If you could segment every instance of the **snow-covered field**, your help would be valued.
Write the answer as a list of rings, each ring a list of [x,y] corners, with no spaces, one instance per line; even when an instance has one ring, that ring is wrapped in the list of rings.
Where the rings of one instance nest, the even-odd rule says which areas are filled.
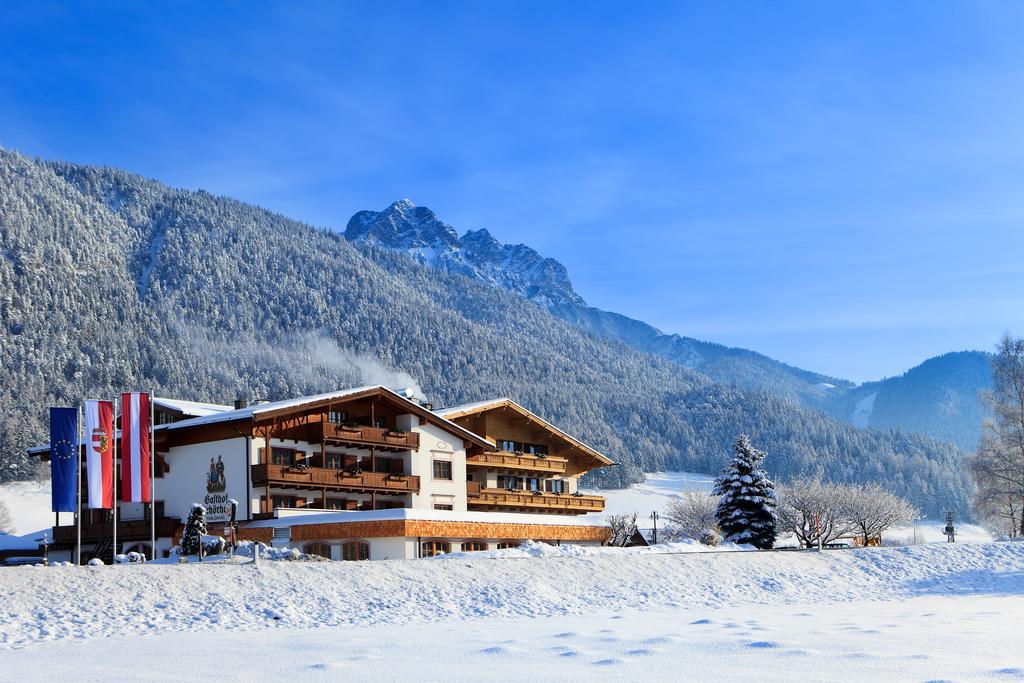
[[[41,484],[30,481],[0,483],[0,500],[6,504],[13,518],[15,535],[27,534],[51,527],[54,521],[54,515],[51,511],[51,496],[49,483]]]
[[[456,555],[428,560],[351,563],[264,561],[257,569],[246,557],[220,563],[0,568],[0,657],[3,679],[179,679],[214,676],[227,680],[334,679],[500,680],[523,676],[539,680],[797,680],[1024,680],[1024,543],[990,543],[983,531],[960,525],[962,543],[817,552],[717,552],[687,543],[635,549],[534,546],[509,551]],[[625,491],[608,492],[608,511],[649,513],[683,490],[708,490],[709,476],[665,472]],[[18,532],[49,526],[48,493],[32,483],[0,486],[14,513]],[[940,524],[918,524],[918,540],[941,540]]]
[[[103,680],[153,679],[175,681],[203,678],[222,680],[484,680],[579,680],[826,681],[1019,680],[1024,676],[1019,617],[1021,598],[987,597],[922,597],[899,602],[852,605],[773,606],[751,605],[714,610],[686,608],[532,618],[495,618],[464,622],[309,629],[282,627],[260,632],[171,633],[160,637],[130,636],[63,642],[3,652],[4,679]]]
[[[551,553],[537,557],[468,558],[356,563],[264,562],[259,569],[244,563],[99,567],[20,567],[0,570],[0,644],[6,677],[128,677],[143,667],[157,678],[182,678],[183,657],[216,669],[218,678],[349,677],[490,679],[527,675],[540,679],[683,677],[707,679],[880,679],[982,678],[1003,671],[1024,674],[1024,632],[1018,626],[1024,603],[1024,543],[992,543],[814,552],[734,552],[675,554],[621,550],[591,554]]]
[[[636,512],[641,526],[648,525],[643,520],[648,520],[652,511],[663,512],[667,503],[674,497],[688,491],[710,492],[714,481],[713,476],[687,472],[661,472],[645,474],[645,482],[623,489],[603,490],[592,489],[584,492],[605,496],[606,500],[605,514],[624,514]]]

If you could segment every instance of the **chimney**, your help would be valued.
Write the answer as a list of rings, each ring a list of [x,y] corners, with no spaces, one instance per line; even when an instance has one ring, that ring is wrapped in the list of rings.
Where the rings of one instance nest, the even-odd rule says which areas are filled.
[[[234,407],[236,410],[245,408],[249,407],[249,400],[246,398],[236,398],[234,401]]]

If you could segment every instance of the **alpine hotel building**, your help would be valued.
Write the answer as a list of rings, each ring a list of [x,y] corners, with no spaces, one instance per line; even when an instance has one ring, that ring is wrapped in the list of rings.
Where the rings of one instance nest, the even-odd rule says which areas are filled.
[[[597,545],[609,539],[609,527],[591,514],[603,511],[604,498],[578,492],[578,477],[591,469],[615,464],[610,459],[507,398],[438,410],[382,386],[371,386],[284,401],[227,406],[154,398],[156,554],[163,557],[178,542],[190,507],[196,502],[206,505],[209,534],[221,533],[231,499],[238,502],[239,538],[290,547],[335,560],[399,559],[513,547],[526,540]],[[120,502],[117,552],[140,551],[151,557],[149,506]],[[112,559],[110,510],[87,510],[83,501],[82,559]],[[50,553],[55,560],[72,558],[77,527],[58,518]],[[49,446],[33,448],[31,453],[48,460]]]

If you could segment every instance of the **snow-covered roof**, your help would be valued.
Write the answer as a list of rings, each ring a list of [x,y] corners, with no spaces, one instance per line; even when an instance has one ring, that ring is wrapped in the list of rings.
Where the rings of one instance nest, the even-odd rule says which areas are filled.
[[[360,387],[272,402],[261,403],[237,409],[216,404],[207,404],[155,397],[154,402],[158,404],[162,402],[169,406],[181,406],[182,412],[201,411],[206,413],[192,418],[155,426],[153,432],[170,431],[229,421],[257,419],[260,415],[297,408],[315,403],[342,399],[360,394],[381,391],[409,407],[411,411],[428,417],[432,417],[444,424],[446,429],[467,439],[481,446],[486,446],[488,442],[480,436],[440,415],[428,410],[401,394],[383,385],[369,385]],[[42,444],[27,449],[30,456],[48,452],[50,448],[49,444]],[[84,438],[79,445],[86,445],[88,442]]]
[[[482,437],[442,416],[427,410],[405,396],[383,385],[369,385],[315,395],[253,405],[238,409],[232,409],[158,426],[153,429],[171,431],[222,422],[249,419],[257,419],[262,415],[288,410],[318,403],[339,400],[358,395],[378,391],[385,393],[395,400],[409,407],[411,412],[434,418],[441,422],[447,430],[481,446],[486,446],[487,442]]]
[[[532,420],[542,425],[553,433],[558,435],[585,452],[600,462],[602,466],[616,464],[610,458],[549,422],[506,396],[494,399],[440,409],[433,411],[438,415],[447,419],[452,419],[481,412],[495,408],[504,407],[510,407]]]
[[[199,417],[233,410],[232,406],[227,405],[188,401],[158,397],[154,397],[153,403],[158,406],[187,415],[195,417]]]
[[[37,539],[41,537],[44,532],[48,532],[48,529],[38,531],[22,535],[12,535],[0,533],[0,550],[33,550],[37,549],[40,543]]]
[[[375,389],[384,389],[400,400],[408,402],[406,398],[389,389],[380,385],[369,385],[355,388],[272,402],[260,403],[237,409],[230,409],[198,417],[158,426],[154,429],[174,430],[227,421],[233,421],[243,419],[253,419],[262,414],[299,407],[308,404],[331,400],[338,400],[346,397]]]
[[[316,524],[381,521],[414,520],[449,522],[489,523],[512,524],[531,524],[565,526],[608,527],[607,522],[595,517],[521,513],[508,513],[399,508],[367,511],[326,511],[312,512],[300,510],[278,509],[276,518],[243,523],[244,527],[274,527],[278,528]]]
[[[442,416],[457,416],[469,413],[474,413],[487,408],[496,407],[512,402],[510,398],[504,397],[453,406],[435,410],[435,413]]]

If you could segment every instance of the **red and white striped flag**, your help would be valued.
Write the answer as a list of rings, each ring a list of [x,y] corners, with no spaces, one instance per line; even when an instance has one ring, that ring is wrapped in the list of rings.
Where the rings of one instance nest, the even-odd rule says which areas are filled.
[[[132,392],[122,394],[121,430],[121,453],[122,471],[121,500],[125,502],[151,502],[150,476],[151,465],[150,432],[151,413],[150,408],[150,395],[146,393]]]
[[[109,401],[86,400],[84,404],[85,421],[88,507],[94,509],[108,509],[113,507],[113,482],[112,449],[114,436],[113,427],[113,403]]]

